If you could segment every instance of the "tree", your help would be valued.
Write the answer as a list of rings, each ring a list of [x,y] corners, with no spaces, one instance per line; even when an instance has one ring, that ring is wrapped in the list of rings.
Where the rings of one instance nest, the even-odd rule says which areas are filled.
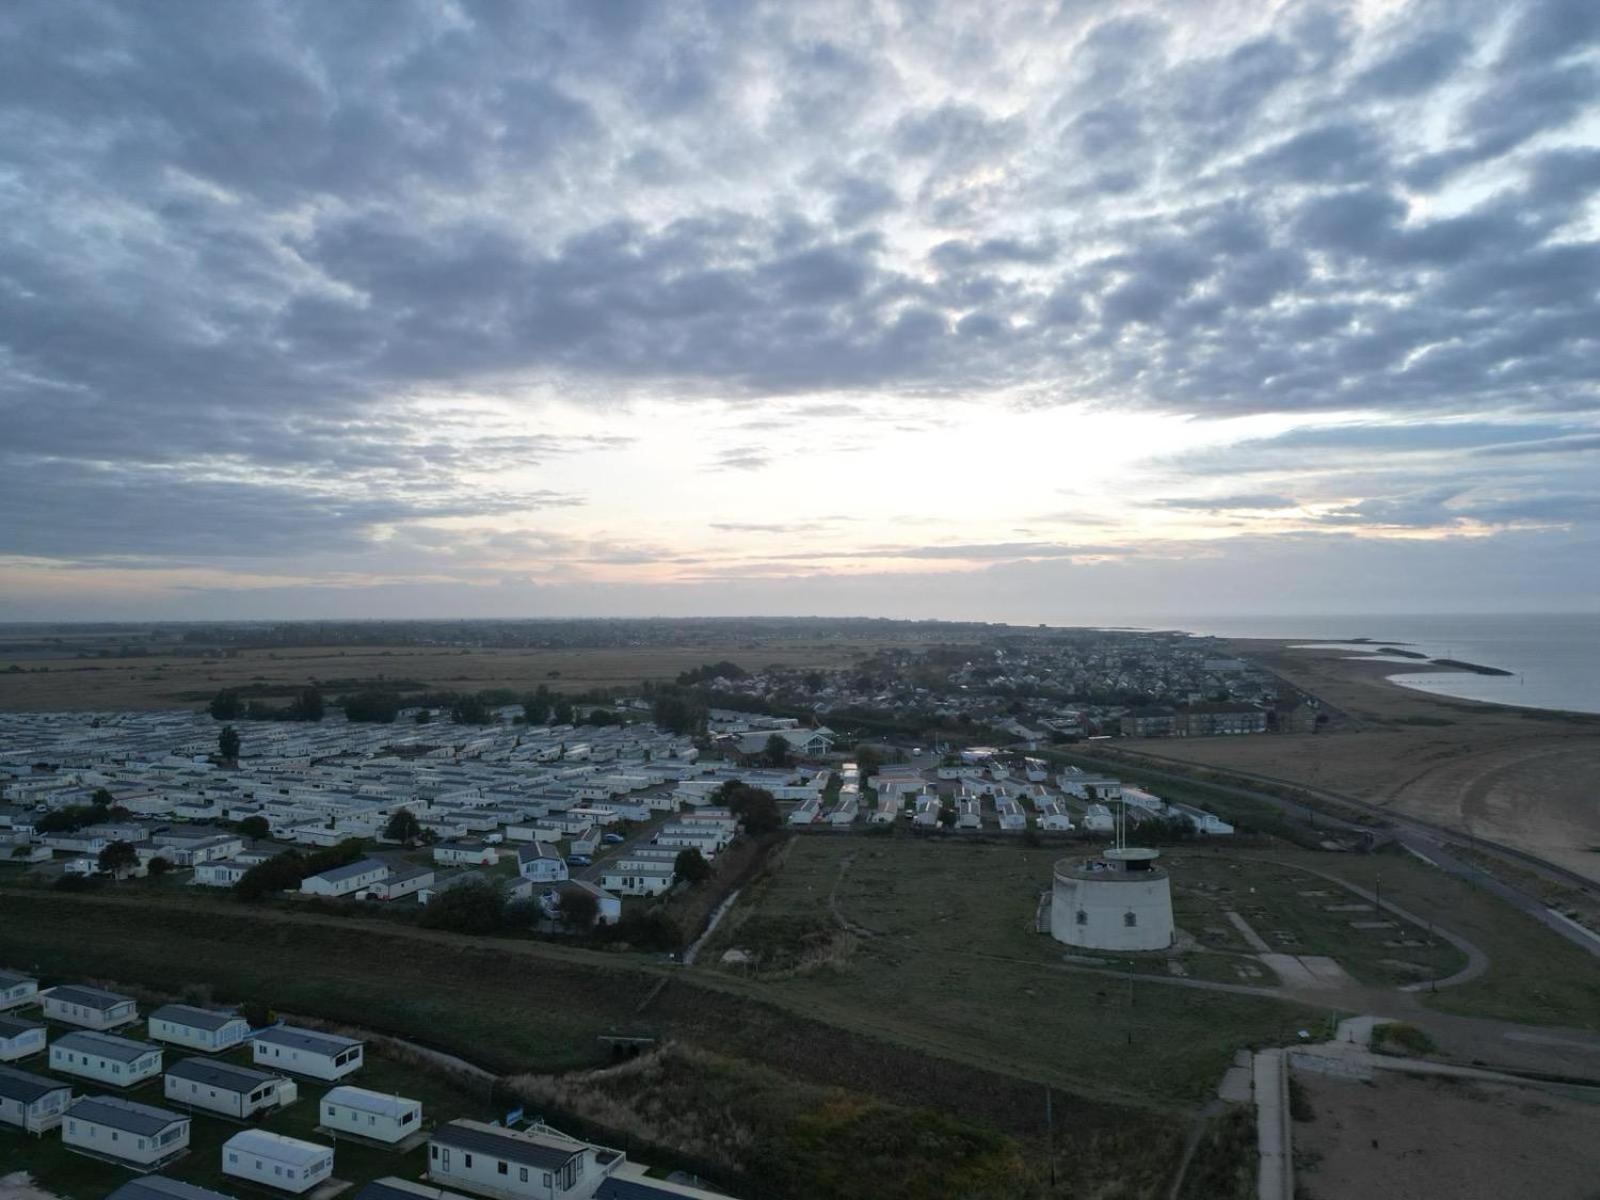
[[[700,883],[711,876],[712,870],[699,849],[694,847],[684,847],[677,855],[674,861],[674,873],[678,879],[686,882],[692,886]]]
[[[237,691],[229,689],[220,690],[209,704],[210,715],[215,719],[223,721],[237,720],[244,715],[244,706]]]
[[[163,857],[158,856],[152,858],[147,865],[147,873],[152,878],[159,878],[171,871],[173,865],[169,860]]]
[[[258,815],[250,815],[239,822],[239,829],[241,833],[253,840],[261,840],[270,837],[270,823],[266,817]]]
[[[374,688],[361,691],[341,698],[340,704],[350,722],[393,723],[398,715],[400,703],[398,694],[390,690]]]
[[[570,927],[586,931],[593,927],[599,915],[599,903],[597,898],[585,889],[579,888],[571,888],[560,893],[559,908],[560,917],[563,923]]]
[[[534,725],[548,724],[551,710],[550,692],[547,686],[541,684],[534,692],[524,697],[522,702],[526,723]]]
[[[95,790],[91,797],[91,806],[108,809],[114,804],[114,798],[107,788],[102,787]]]
[[[777,768],[788,766],[790,749],[789,744],[779,733],[772,733],[765,744],[764,757],[769,766]]]
[[[422,836],[422,827],[414,813],[410,809],[401,808],[394,812],[386,825],[384,835],[388,840],[399,842],[407,846],[413,845]]]
[[[236,762],[240,756],[241,742],[240,736],[231,724],[223,727],[219,734],[219,757],[224,762]]]
[[[121,878],[125,873],[138,865],[138,855],[131,843],[124,841],[117,841],[109,844],[101,852],[98,859],[98,866],[101,871]]]
[[[316,722],[320,722],[324,715],[324,701],[319,689],[313,686],[303,689],[297,694],[288,714],[289,719]]]
[[[486,725],[491,722],[492,716],[488,708],[480,698],[474,695],[457,696],[451,707],[451,720],[457,724],[478,725]]]
[[[550,723],[554,725],[565,725],[573,723],[574,715],[574,709],[571,701],[563,697],[555,697],[552,702]]]
[[[309,872],[304,856],[294,850],[288,850],[271,859],[251,867],[233,887],[234,894],[244,900],[251,901],[291,888],[296,888]]]
[[[704,704],[693,694],[679,689],[663,688],[656,691],[652,697],[652,719],[659,727],[679,736],[691,736],[703,729],[706,712]]]
[[[433,712],[429,709],[424,707],[419,709],[416,714],[414,720],[417,725],[429,724],[433,718]]]
[[[506,899],[500,885],[487,878],[474,876],[463,879],[455,885],[435,894],[423,910],[421,924],[425,927],[470,934],[492,933],[502,928],[505,922]]]
[[[776,801],[771,792],[740,784],[724,792],[725,802],[733,814],[740,819],[747,833],[754,837],[760,837],[782,828],[782,818]]]

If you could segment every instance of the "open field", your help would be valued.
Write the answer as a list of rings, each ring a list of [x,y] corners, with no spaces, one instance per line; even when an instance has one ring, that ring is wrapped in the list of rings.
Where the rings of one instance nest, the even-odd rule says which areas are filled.
[[[1600,764],[1600,716],[1502,708],[1425,694],[1388,683],[1386,673],[1417,670],[1409,665],[1355,661],[1343,651],[1292,649],[1287,643],[1239,641],[1229,646],[1346,715],[1325,733],[1249,737],[1134,740],[1118,744],[1154,756],[1197,765],[1250,772],[1354,797],[1518,848],[1600,881]]]
[[[599,688],[636,688],[642,680],[670,679],[704,663],[728,659],[750,670],[772,664],[827,668],[845,666],[876,648],[875,644],[842,639],[811,644],[735,644],[681,647],[550,649],[473,649],[416,646],[242,650],[230,655],[0,661],[0,711],[147,710],[202,707],[218,690],[256,685],[293,686],[340,681],[335,693],[385,681],[411,681],[433,690],[469,692],[503,688],[525,693],[542,684],[558,691],[575,692]],[[23,671],[6,671],[14,661]]]

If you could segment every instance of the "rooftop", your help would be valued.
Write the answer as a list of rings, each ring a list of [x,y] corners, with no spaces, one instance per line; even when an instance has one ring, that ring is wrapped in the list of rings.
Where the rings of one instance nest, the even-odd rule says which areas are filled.
[[[353,1047],[359,1047],[364,1043],[338,1035],[289,1026],[275,1026],[253,1034],[253,1040],[330,1055],[335,1055]]]
[[[475,1121],[457,1120],[436,1129],[430,1138],[433,1142],[467,1151],[477,1151],[523,1165],[552,1170],[559,1168],[588,1148],[585,1143],[553,1134],[512,1130],[490,1126]]]
[[[235,1012],[210,1010],[184,1005],[163,1005],[150,1013],[150,1019],[157,1019],[214,1032],[231,1023],[243,1019]]]
[[[101,1096],[80,1098],[67,1109],[67,1116],[143,1136],[154,1136],[175,1123],[186,1122],[189,1118],[183,1114],[117,1097]]]
[[[95,1055],[121,1062],[132,1062],[151,1052],[159,1052],[159,1048],[148,1043],[92,1031],[74,1031],[55,1039],[51,1046]]]

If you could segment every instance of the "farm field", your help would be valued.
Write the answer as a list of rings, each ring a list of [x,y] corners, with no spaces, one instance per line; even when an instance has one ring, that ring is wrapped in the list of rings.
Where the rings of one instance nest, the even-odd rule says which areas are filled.
[[[678,647],[543,649],[446,648],[417,646],[243,650],[231,655],[109,658],[0,659],[0,711],[147,710],[203,707],[213,694],[226,688],[303,686],[315,682],[341,681],[335,692],[387,681],[406,680],[434,690],[469,692],[490,689],[530,691],[542,683],[557,691],[578,692],[601,688],[635,688],[644,680],[664,680],[707,662],[729,660],[749,669],[775,665],[827,668],[844,666],[878,648],[875,642],[841,639],[812,642],[749,643]]]

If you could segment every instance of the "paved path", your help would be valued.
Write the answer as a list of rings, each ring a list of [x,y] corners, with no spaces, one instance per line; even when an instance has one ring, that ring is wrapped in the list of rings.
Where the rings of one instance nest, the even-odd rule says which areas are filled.
[[[1291,1126],[1287,1090],[1287,1069],[1283,1050],[1270,1049],[1257,1052],[1254,1061],[1254,1093],[1256,1104],[1258,1151],[1258,1200],[1292,1200],[1294,1193]]]

